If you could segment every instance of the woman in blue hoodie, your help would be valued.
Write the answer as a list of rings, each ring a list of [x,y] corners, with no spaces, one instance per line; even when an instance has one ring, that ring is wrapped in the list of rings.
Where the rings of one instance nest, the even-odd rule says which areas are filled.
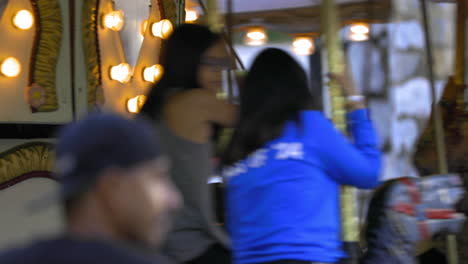
[[[351,82],[344,78],[338,78],[348,101],[349,112],[347,118],[352,142],[338,132],[322,112],[314,110],[313,98],[308,88],[306,74],[297,62],[286,53],[277,49],[266,49],[255,60],[245,80],[240,96],[240,117],[236,131],[225,153],[223,174],[226,180],[226,222],[232,241],[234,264],[265,263],[335,263],[345,256],[340,237],[339,185],[351,185],[360,188],[373,188],[377,186],[381,162],[381,153],[378,149],[376,134],[368,115],[363,97],[357,94]]]

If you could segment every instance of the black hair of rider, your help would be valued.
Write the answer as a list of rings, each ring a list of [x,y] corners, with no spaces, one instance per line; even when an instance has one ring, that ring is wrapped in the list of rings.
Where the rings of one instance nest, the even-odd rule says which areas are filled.
[[[142,107],[141,114],[153,120],[158,120],[163,106],[168,96],[172,93],[176,91],[192,89],[200,87],[197,76],[198,68],[201,63],[203,53],[220,39],[220,35],[214,33],[204,26],[192,24],[185,24],[178,27],[172,34],[163,46],[162,51],[161,63],[164,69],[164,74],[157,84],[152,87],[147,98],[146,104]]]
[[[223,165],[228,166],[244,158],[255,150],[261,147],[267,142],[280,136],[284,126],[288,120],[298,120],[299,111],[312,108],[313,102],[311,94],[309,90],[307,78],[304,70],[290,55],[279,49],[269,48],[262,51],[255,59],[244,81],[242,89],[240,92],[240,117],[239,122],[233,137],[225,153],[223,160]]]

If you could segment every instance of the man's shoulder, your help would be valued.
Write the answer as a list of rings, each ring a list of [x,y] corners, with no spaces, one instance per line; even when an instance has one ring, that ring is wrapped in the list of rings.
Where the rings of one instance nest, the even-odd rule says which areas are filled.
[[[35,242],[25,246],[21,247],[17,247],[6,250],[0,253],[0,263],[19,264],[19,263],[24,264],[34,263],[33,260],[38,261],[43,251],[41,248],[43,245],[43,241],[39,242]]]
[[[22,248],[11,249],[0,254],[0,263],[17,264],[25,264],[48,263],[60,264],[62,263],[71,264],[102,263],[125,264],[129,263],[140,264],[156,264],[155,258],[148,257],[126,248],[102,241],[90,240],[55,239],[35,242]]]

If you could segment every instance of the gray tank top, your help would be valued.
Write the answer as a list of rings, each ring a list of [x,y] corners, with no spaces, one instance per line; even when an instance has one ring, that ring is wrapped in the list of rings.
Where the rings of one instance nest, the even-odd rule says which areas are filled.
[[[215,216],[213,210],[213,197],[208,184],[208,177],[213,174],[213,167],[211,162],[212,156],[212,149],[210,143],[201,144],[189,141],[173,133],[166,125],[159,123],[156,127],[158,129],[162,147],[171,160],[171,178],[176,186],[182,194],[184,205],[175,215],[172,222],[172,228],[167,237],[164,248],[164,253],[178,262],[182,262],[190,260],[200,255],[215,243],[219,243],[228,248],[230,247],[229,240],[225,233],[215,222]]]

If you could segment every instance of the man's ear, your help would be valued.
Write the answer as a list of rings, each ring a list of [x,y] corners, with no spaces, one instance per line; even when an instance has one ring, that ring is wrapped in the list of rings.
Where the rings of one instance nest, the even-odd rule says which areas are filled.
[[[123,173],[121,169],[117,168],[108,168],[101,172],[97,180],[96,185],[96,193],[102,202],[107,203],[111,203],[107,205],[113,206],[113,203],[116,203],[116,196],[122,195],[123,179],[122,175]]]

